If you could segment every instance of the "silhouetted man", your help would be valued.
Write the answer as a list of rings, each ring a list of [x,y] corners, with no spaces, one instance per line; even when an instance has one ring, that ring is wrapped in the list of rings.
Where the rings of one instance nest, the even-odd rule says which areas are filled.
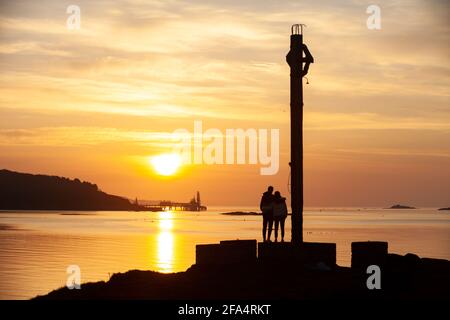
[[[263,241],[266,242],[266,233],[267,227],[268,225],[267,239],[270,243],[270,239],[273,226],[273,204],[274,200],[273,191],[273,187],[269,186],[267,191],[263,193],[260,204],[260,208],[262,212],[263,218]]]

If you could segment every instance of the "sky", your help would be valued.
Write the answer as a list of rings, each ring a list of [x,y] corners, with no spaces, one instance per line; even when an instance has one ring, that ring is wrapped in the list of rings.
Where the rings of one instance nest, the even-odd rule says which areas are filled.
[[[450,64],[449,2],[445,1],[331,1],[234,0],[230,1],[148,1],[130,0],[108,1],[1,1],[0,7],[0,167],[16,171],[64,176],[97,183],[103,191],[132,198],[187,201],[198,189],[206,205],[257,206],[262,193],[269,184],[289,198],[289,67],[284,60],[289,48],[290,25],[304,22],[304,39],[315,59],[304,85],[304,176],[305,207],[386,206],[399,203],[423,207],[450,206]],[[148,158],[172,151],[171,132],[181,128],[193,131],[195,121],[202,121],[204,129],[215,128],[224,132],[229,128],[280,129],[280,167],[277,175],[260,175],[260,165],[243,164],[185,165],[173,176],[159,176],[152,167]],[[381,30],[368,30],[366,8],[372,4],[380,6]],[[67,6],[80,6],[80,29],[67,29]]]

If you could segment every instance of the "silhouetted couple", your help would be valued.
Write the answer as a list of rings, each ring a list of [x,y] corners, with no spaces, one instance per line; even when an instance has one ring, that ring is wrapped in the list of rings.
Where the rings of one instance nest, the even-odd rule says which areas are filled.
[[[282,197],[279,191],[276,191],[273,195],[273,187],[269,186],[267,191],[263,193],[260,204],[260,208],[262,212],[263,218],[263,242],[270,242],[270,239],[273,227],[273,223],[275,222],[275,241],[278,241],[278,231],[279,225],[281,228],[281,241],[284,241],[285,225],[285,220],[288,214],[287,210],[286,199]]]

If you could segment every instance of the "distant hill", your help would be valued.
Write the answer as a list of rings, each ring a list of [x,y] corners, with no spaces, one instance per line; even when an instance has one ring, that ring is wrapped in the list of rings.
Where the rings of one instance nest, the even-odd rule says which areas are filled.
[[[0,170],[0,210],[108,210],[138,210],[139,206],[133,204],[127,199],[117,196],[108,194],[99,190],[98,185],[87,182],[82,182],[78,179],[71,180],[63,177],[43,175],[37,175],[15,172],[7,170]]]

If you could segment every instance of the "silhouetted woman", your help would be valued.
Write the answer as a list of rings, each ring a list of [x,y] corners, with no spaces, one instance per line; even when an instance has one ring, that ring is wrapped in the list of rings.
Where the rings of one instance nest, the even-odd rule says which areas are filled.
[[[285,220],[287,216],[288,212],[287,211],[286,198],[282,197],[279,191],[276,191],[274,195],[273,211],[273,215],[275,223],[275,242],[277,242],[278,234],[278,230],[279,224],[281,227],[281,241],[284,242],[285,224]]]

